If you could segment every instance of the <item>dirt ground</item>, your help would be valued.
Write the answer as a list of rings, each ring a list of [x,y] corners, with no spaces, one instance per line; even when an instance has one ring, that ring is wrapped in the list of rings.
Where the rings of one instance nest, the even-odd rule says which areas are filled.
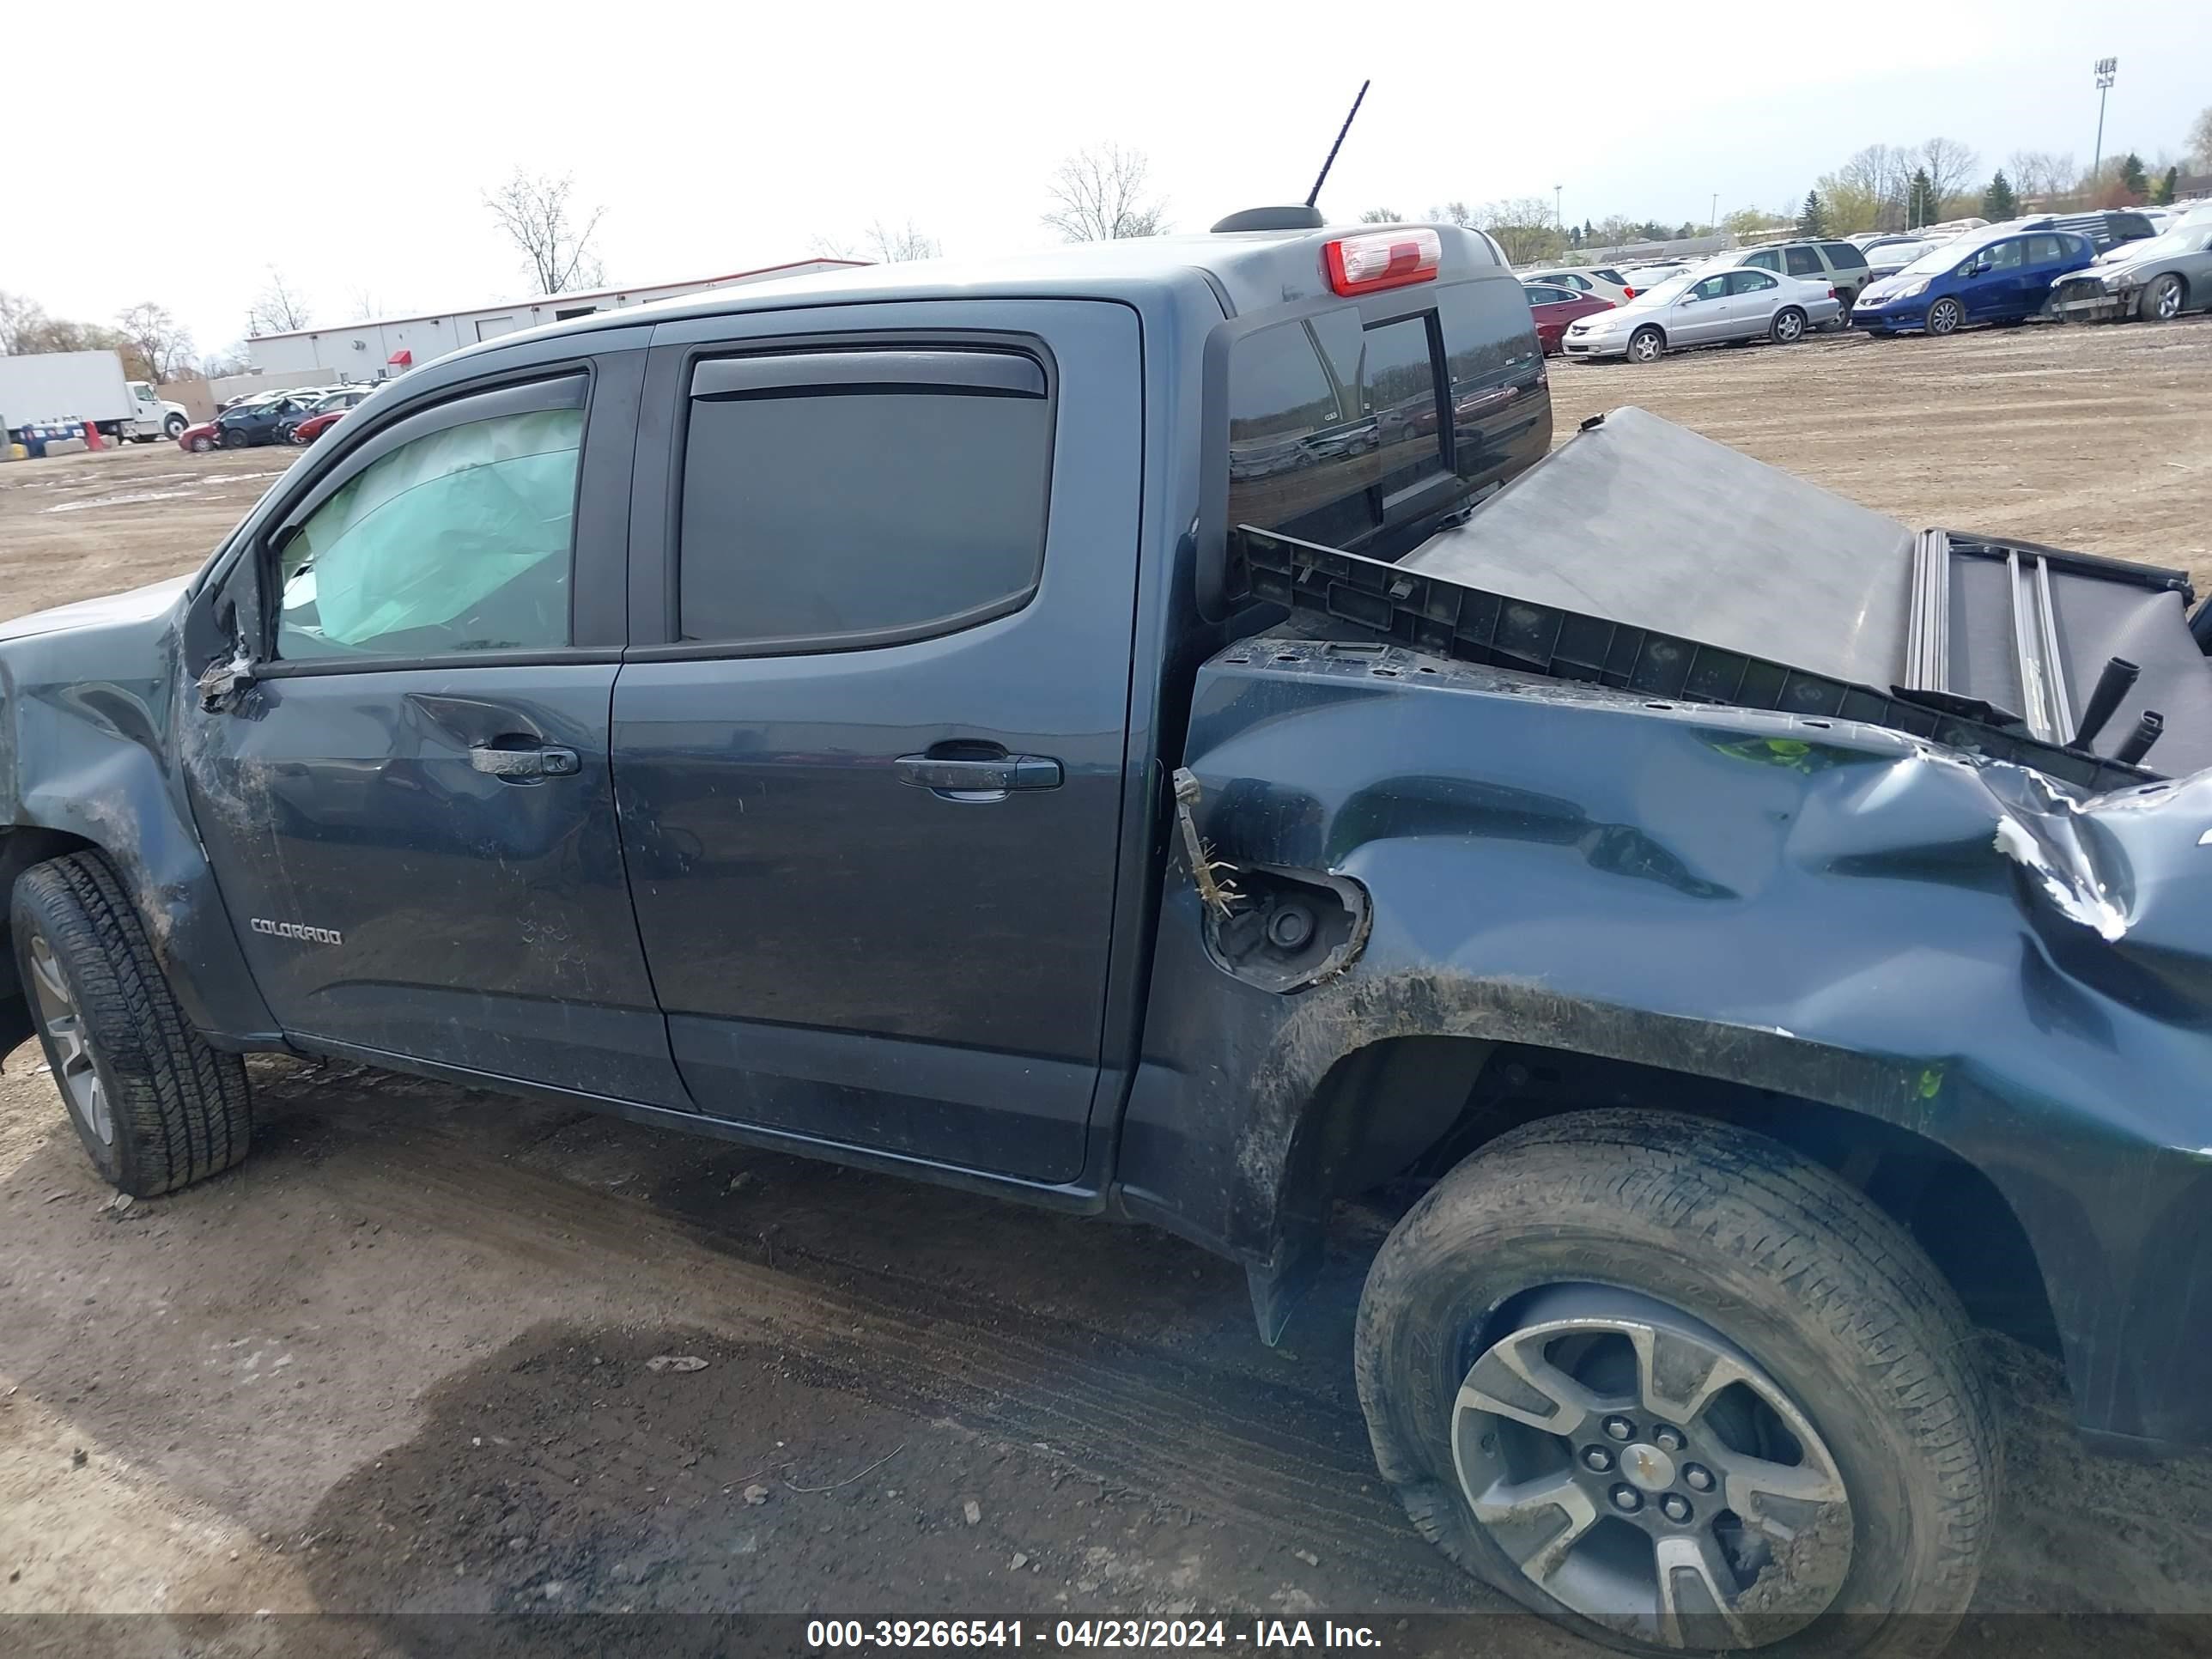
[[[647,1613],[1382,1615],[1389,1649],[1544,1656],[1585,1650],[1513,1618],[1416,1538],[1372,1474],[1346,1356],[1358,1283],[1388,1217],[1349,1214],[1320,1290],[1276,1351],[1256,1341],[1242,1274],[1173,1239],[370,1071],[258,1060],[256,1152],[240,1170],[176,1197],[115,1208],[78,1149],[34,1046],[0,1063],[0,1650],[214,1655],[683,1650],[699,1629]],[[1555,367],[1560,423],[1634,401],[1896,514],[2212,570],[2212,324],[1701,353],[1648,368]],[[1992,1334],[2008,1477],[1966,1650],[2024,1655],[2196,1650],[2212,1621],[2113,1626],[2108,1616],[2212,1613],[2212,1457],[2145,1468],[2082,1455],[2053,1362]],[[166,447],[0,467],[0,617],[154,579],[192,566],[289,457],[276,450],[193,458]],[[554,1612],[633,1614],[629,1620],[526,1619]]]

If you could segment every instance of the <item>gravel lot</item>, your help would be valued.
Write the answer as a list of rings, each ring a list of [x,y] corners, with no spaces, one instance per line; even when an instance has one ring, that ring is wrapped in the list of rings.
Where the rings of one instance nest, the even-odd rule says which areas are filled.
[[[1406,1528],[1370,1469],[1346,1356],[1352,1304],[1386,1216],[1350,1214],[1322,1289],[1276,1352],[1255,1341],[1241,1274],[1173,1240],[371,1072],[258,1061],[257,1152],[240,1170],[173,1199],[110,1208],[29,1046],[0,1066],[0,1613],[167,1613],[121,1624],[42,1621],[18,1650],[390,1653],[459,1650],[415,1614],[580,1608],[878,1614],[1499,1611]],[[2212,585],[2212,321],[2153,329],[2030,330],[1933,342],[1819,338],[1798,348],[1700,352],[1648,368],[1556,366],[1560,425],[1632,401],[1896,515],[2187,567]],[[2057,1656],[2111,1634],[2001,1614],[2212,1612],[2212,1458],[2154,1469],[2085,1459],[2072,1441],[2055,1365],[1994,1334],[2010,1483],[1968,1649]],[[167,445],[0,468],[0,617],[189,569],[291,457],[276,450],[190,457]],[[1502,1615],[1450,1644],[1503,1654],[1582,1650]],[[532,1624],[530,1645],[616,1646],[608,1627]],[[2191,1646],[2196,1626],[2133,1628],[2130,1651]],[[348,1624],[252,1618],[318,1609],[365,1616]]]

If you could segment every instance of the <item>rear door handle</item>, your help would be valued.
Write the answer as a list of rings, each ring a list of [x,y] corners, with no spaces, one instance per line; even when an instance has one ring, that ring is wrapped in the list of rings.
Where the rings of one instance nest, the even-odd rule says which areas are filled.
[[[472,745],[468,751],[471,766],[478,771],[509,781],[528,781],[548,777],[575,775],[580,769],[580,756],[574,750],[556,745],[507,747],[487,744]]]
[[[949,758],[921,754],[899,757],[895,763],[900,781],[908,785],[966,796],[1058,788],[1063,781],[1062,766],[1056,758],[1034,756],[1008,756],[983,758]]]

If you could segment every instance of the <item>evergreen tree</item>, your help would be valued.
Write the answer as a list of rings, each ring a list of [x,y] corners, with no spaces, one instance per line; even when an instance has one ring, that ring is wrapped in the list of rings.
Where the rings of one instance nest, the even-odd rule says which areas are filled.
[[[1802,235],[1817,237],[1827,235],[1826,215],[1828,211],[1817,190],[1808,190],[1796,224],[1796,230]]]
[[[2148,195],[2149,186],[2145,167],[2139,155],[2131,151],[2124,157],[2119,171],[2119,182],[2130,196],[2139,201]]]
[[[1925,168],[1917,168],[1912,175],[1909,189],[1907,224],[1909,228],[1915,228],[1935,222],[1937,216],[1932,182]]]
[[[1981,215],[1992,222],[2008,221],[2018,216],[2018,202],[2015,191],[2001,168],[1993,176],[1982,198]]]
[[[2153,204],[2156,205],[2171,205],[2179,189],[2179,171],[2178,166],[2169,166],[2161,178],[2152,197]]]

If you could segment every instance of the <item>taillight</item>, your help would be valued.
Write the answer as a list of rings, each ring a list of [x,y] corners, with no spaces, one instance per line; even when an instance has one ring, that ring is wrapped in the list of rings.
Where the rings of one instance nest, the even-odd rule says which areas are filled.
[[[1441,261],[1441,240],[1437,231],[1425,228],[1375,233],[1332,240],[1323,245],[1324,264],[1333,291],[1340,295],[1348,296],[1436,278]]]
[[[1637,291],[1632,287],[1625,287],[1623,292],[1624,302],[1628,300],[1632,300],[1636,295]]]
[[[1839,297],[1834,287],[1831,286],[1828,291],[1827,297],[1832,300],[1838,299]]]

